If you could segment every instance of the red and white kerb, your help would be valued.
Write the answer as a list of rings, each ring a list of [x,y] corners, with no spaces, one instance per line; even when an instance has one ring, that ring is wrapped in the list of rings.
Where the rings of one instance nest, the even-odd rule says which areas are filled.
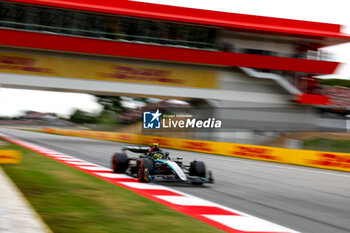
[[[156,184],[140,183],[136,179],[124,174],[118,174],[112,173],[112,169],[104,167],[64,154],[42,147],[23,141],[19,140],[0,134],[0,137],[6,140],[61,162],[65,164],[125,188],[180,212],[188,215],[228,232],[237,233],[301,233],[282,226],[218,204],[213,202],[178,191],[165,186]]]

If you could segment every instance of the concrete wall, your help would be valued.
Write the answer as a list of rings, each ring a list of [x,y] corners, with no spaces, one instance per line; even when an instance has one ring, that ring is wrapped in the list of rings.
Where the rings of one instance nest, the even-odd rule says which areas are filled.
[[[262,50],[273,51],[277,53],[288,54],[292,54],[296,52],[296,48],[299,44],[307,42],[307,40],[297,40],[291,41],[290,38],[287,38],[275,36],[265,36],[261,34],[251,34],[239,32],[230,31],[226,31],[221,33],[220,40],[219,44],[228,43],[232,45],[232,48],[241,49],[257,49]]]
[[[219,88],[223,90],[240,91],[244,90],[245,91],[255,93],[265,93],[282,95],[286,95],[287,93],[283,88],[276,84],[276,82],[272,80],[255,78],[247,75],[237,68],[233,68],[229,70],[223,70],[220,72],[219,79],[220,80],[219,84]]]
[[[315,123],[316,116],[311,106],[304,105],[300,105],[290,102],[283,104],[273,104],[269,103],[261,104],[254,102],[228,101],[203,101],[199,103],[193,103],[195,107],[194,111],[194,115],[203,117],[213,117],[222,120],[223,124],[222,129],[204,130],[197,130],[193,134],[196,139],[205,140],[221,141],[251,144],[260,144],[269,140],[278,133],[294,131],[312,131],[320,128]]]

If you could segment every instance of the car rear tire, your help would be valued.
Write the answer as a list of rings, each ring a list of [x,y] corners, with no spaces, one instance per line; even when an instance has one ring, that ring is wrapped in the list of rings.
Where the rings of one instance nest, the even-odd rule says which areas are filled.
[[[129,161],[127,155],[124,153],[115,153],[112,158],[112,168],[114,173],[125,173],[126,169],[127,170],[129,163]]]
[[[143,182],[150,182],[149,175],[153,174],[154,170],[154,166],[153,162],[150,159],[144,158],[140,159],[139,159],[137,163],[137,177],[138,181]]]
[[[190,164],[189,172],[190,176],[197,176],[205,178],[206,176],[206,168],[204,162],[200,161],[192,161]]]

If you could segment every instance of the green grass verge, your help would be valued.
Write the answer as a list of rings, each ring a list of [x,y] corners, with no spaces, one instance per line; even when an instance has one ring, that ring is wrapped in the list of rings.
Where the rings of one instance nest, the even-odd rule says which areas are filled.
[[[316,138],[318,139],[314,139],[308,140],[303,142],[303,149],[314,150],[319,150],[326,151],[337,152],[350,153],[350,140],[336,140],[321,138]]]
[[[110,232],[147,232],[153,233],[156,232],[196,232],[200,233],[205,232],[221,232],[220,230],[193,218],[189,217],[134,193],[121,187],[117,186],[51,159],[13,144],[1,145],[1,148],[20,150],[23,154],[23,160],[21,164],[17,165],[2,165],[5,171],[24,194],[44,220],[54,232],[59,232],[82,233],[87,232],[91,233]]]

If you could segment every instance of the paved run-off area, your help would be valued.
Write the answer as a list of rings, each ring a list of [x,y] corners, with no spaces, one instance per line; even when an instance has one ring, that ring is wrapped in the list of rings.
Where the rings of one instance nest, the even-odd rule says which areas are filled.
[[[217,184],[198,187],[179,185],[172,185],[171,188],[191,194],[262,218],[302,232],[341,233],[350,231],[350,225],[348,221],[350,214],[350,174],[346,173],[308,168],[260,162],[219,156],[173,150],[169,150],[173,157],[184,157],[186,163],[195,158],[205,161],[208,167],[213,170]],[[4,129],[0,129],[1,132],[36,144],[92,162],[102,166],[109,166],[112,153],[120,150],[121,143],[71,137],[43,134]]]
[[[20,191],[10,179],[4,172],[0,165],[0,228],[0,232],[5,233],[17,233],[21,232],[26,233],[51,233],[51,231],[46,225],[28,202]]]

